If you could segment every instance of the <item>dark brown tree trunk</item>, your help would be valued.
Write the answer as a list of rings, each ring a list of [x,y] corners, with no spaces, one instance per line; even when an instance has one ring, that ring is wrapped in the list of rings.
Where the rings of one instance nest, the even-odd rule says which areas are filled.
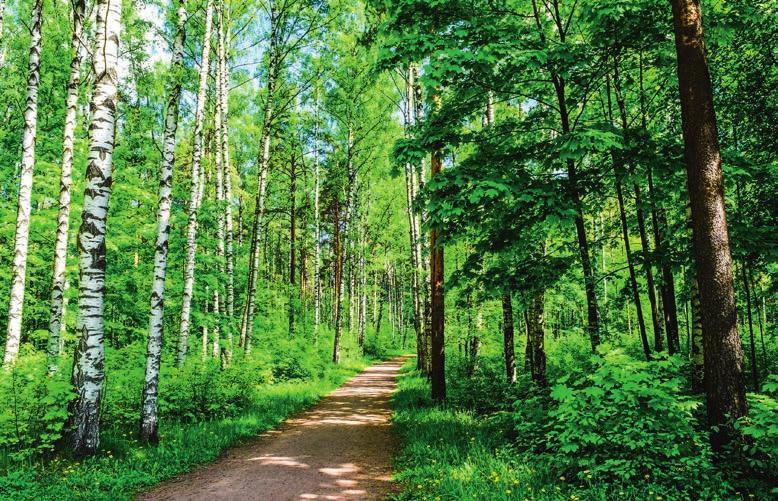
[[[510,294],[506,293],[502,297],[503,327],[503,342],[506,376],[508,384],[514,384],[517,380],[515,356],[514,343],[514,328],[512,302]]]
[[[432,230],[430,234],[430,262],[431,284],[431,328],[430,332],[431,342],[430,360],[431,364],[431,392],[433,400],[443,401],[446,397],[445,362],[444,315],[444,253],[443,248],[438,242],[438,230]],[[431,164],[431,177],[437,176],[442,170],[442,161],[440,149],[432,153]]]
[[[741,263],[741,274],[746,300],[746,314],[748,323],[750,347],[751,369],[752,383],[754,392],[759,392],[760,389],[758,367],[756,353],[755,335],[754,334],[752,312],[752,308],[751,289],[746,270],[746,266]]]
[[[674,354],[680,351],[680,343],[674,278],[667,254],[667,247],[665,241],[665,232],[668,227],[665,214],[657,208],[651,167],[648,169],[648,186],[651,203],[652,222],[654,231],[654,245],[662,278],[660,286],[668,348],[669,354]]]
[[[701,6],[699,0],[672,0],[683,133],[693,228],[693,243],[699,286],[704,336],[705,381],[708,424],[716,429],[710,434],[713,449],[720,452],[726,444],[738,436],[731,421],[747,414],[742,362],[742,348],[737,326],[737,318],[728,230],[726,220],[723,180],[715,114],[713,106],[712,87],[705,53]]]

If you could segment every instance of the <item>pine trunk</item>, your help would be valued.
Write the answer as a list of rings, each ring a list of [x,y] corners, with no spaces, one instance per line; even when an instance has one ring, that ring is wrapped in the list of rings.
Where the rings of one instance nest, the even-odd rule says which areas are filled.
[[[747,414],[742,363],[743,354],[738,328],[728,231],[726,222],[723,180],[711,81],[704,49],[704,38],[700,0],[672,0],[683,133],[693,228],[693,242],[702,313],[707,415],[709,425],[716,428],[711,435],[712,446],[717,452],[738,435],[731,424],[734,420]]]

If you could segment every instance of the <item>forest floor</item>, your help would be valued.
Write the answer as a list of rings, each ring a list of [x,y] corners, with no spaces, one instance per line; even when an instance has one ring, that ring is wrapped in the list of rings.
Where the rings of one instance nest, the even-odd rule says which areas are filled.
[[[400,357],[370,367],[324,398],[315,406],[287,420],[279,427],[262,434],[254,442],[228,451],[219,459],[139,496],[140,500],[197,499],[316,500],[384,499],[394,488],[391,482],[391,463],[395,445],[390,428],[391,409],[390,402],[399,372],[407,357]]]

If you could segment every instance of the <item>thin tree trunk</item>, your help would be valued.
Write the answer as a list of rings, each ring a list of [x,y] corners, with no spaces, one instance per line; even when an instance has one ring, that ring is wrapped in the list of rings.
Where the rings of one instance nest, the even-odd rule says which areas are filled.
[[[432,289],[431,290],[431,327],[430,332],[431,350],[430,354],[431,370],[431,395],[433,400],[440,402],[446,400],[445,359],[445,339],[444,288],[444,253],[443,248],[439,241],[437,229],[430,232],[430,272]],[[431,174],[433,178],[442,172],[443,164],[440,150],[435,150],[431,157]],[[436,94],[433,98],[435,105],[439,107],[439,98]]]
[[[337,365],[340,361],[341,335],[341,328],[342,320],[341,316],[343,295],[342,276],[342,268],[343,264],[341,244],[340,213],[340,205],[337,198],[335,202],[334,225],[334,285],[333,289],[334,317],[334,340],[332,361]]]
[[[252,232],[252,250],[250,260],[249,281],[247,289],[246,308],[246,315],[241,328],[240,341],[246,352],[250,352],[253,329],[257,283],[259,270],[260,245],[263,237],[262,233],[270,156],[271,127],[273,119],[273,104],[278,68],[278,40],[272,35],[270,39],[268,74],[266,85],[266,100],[263,115],[263,121],[260,140],[260,153],[258,188]],[[275,3],[271,1],[270,6],[271,34],[275,34],[278,22],[275,9]]]
[[[699,285],[704,335],[705,378],[708,424],[715,428],[711,435],[713,449],[719,451],[738,434],[730,424],[736,419],[747,414],[742,363],[742,348],[737,326],[737,318],[729,241],[725,212],[724,190],[715,113],[713,105],[712,87],[705,53],[701,7],[699,0],[672,0],[685,154],[693,225],[693,243]]]
[[[73,152],[82,58],[82,42],[85,11],[85,0],[74,0],[72,9],[73,15],[72,23],[71,50],[72,54],[67,92],[65,121],[64,125],[59,204],[55,242],[49,329],[48,354],[52,369],[56,366],[55,359],[60,355],[60,334],[62,330],[64,306],[64,296],[66,277],[67,250],[72,179]]]
[[[19,183],[18,200],[11,286],[9,294],[9,305],[4,365],[8,367],[14,364],[18,355],[21,333],[24,295],[25,291],[31,208],[31,202],[37,126],[38,89],[40,78],[40,57],[42,38],[41,33],[43,0],[33,0],[30,29],[31,36],[29,54],[26,106],[24,113],[24,125],[22,142],[21,178]]]
[[[570,197],[577,213],[574,219],[584,281],[587,305],[587,328],[593,352],[600,343],[600,319],[597,301],[596,286],[589,251],[589,247],[583,215],[583,207],[578,186],[577,171],[574,159],[567,159],[566,164]],[[571,131],[566,93],[566,83],[564,77],[559,75],[550,65],[548,69],[557,99],[559,117],[563,134],[569,134]],[[532,0],[533,14],[541,41],[545,41],[544,31],[536,1]],[[562,44],[566,43],[565,31],[560,29],[557,33]],[[560,27],[565,21],[560,19],[558,10],[555,21]]]
[[[506,293],[502,295],[503,329],[503,348],[507,383],[514,384],[517,379],[514,346],[514,328],[512,302],[510,294]]]
[[[203,41],[197,101],[195,117],[191,191],[188,212],[187,235],[187,250],[185,266],[178,350],[178,367],[182,367],[185,361],[188,348],[188,338],[190,327],[191,307],[195,270],[197,221],[197,213],[200,202],[201,183],[200,178],[201,161],[204,147],[203,128],[207,90],[211,39],[213,19],[213,0],[208,0],[206,6],[205,31]]]
[[[752,314],[752,306],[751,289],[745,265],[741,262],[741,278],[746,299],[746,314],[748,323],[750,347],[751,369],[752,384],[753,386],[752,391],[757,392],[761,391],[760,390],[758,366],[756,354],[756,348]]]
[[[99,446],[99,414],[104,382],[104,306],[106,249],[105,234],[112,180],[112,157],[115,135],[115,115],[117,95],[119,38],[121,29],[121,3],[107,0],[99,0],[96,9],[96,35],[97,45],[93,62],[95,78],[91,103],[91,122],[89,130],[89,153],[81,223],[78,237],[80,278],[77,328],[80,334],[73,370],[73,381],[76,397],[71,404],[72,428],[71,444],[75,454],[95,454]]]
[[[219,70],[218,95],[221,119],[220,129],[221,133],[220,137],[224,188],[223,196],[224,202],[224,221],[225,225],[224,236],[226,271],[226,312],[228,316],[228,335],[230,339],[230,350],[232,346],[232,340],[234,308],[234,230],[232,204],[232,190],[231,167],[229,145],[229,70],[227,56],[229,37],[228,19],[226,19],[228,2],[222,0],[219,21],[219,33],[218,58]]]
[[[293,338],[295,331],[295,313],[294,308],[296,280],[296,183],[296,167],[293,161],[290,167],[290,186],[289,190],[290,208],[290,231],[289,254],[289,293],[288,316],[288,324],[289,336]]]
[[[363,242],[361,247],[359,259],[360,294],[360,304],[358,324],[358,345],[364,349],[365,341],[365,328],[366,320],[367,298],[367,281],[365,267],[365,243]]]
[[[654,339],[654,347],[657,352],[663,351],[663,340],[662,323],[660,318],[653,272],[650,245],[646,228],[645,215],[642,205],[642,198],[640,186],[634,182],[633,189],[635,198],[636,212],[639,234],[643,251],[643,266],[646,279],[647,293],[651,310],[652,328]],[[628,120],[625,101],[621,88],[618,59],[614,57],[614,88],[621,121],[622,130],[626,132],[628,128]],[[647,356],[651,355],[647,352]]]
[[[140,437],[142,441],[158,443],[158,425],[157,400],[163,335],[165,283],[169,242],[173,171],[175,164],[175,149],[183,71],[183,52],[187,17],[186,0],[180,0],[177,9],[177,20],[171,68],[170,85],[168,95],[163,143],[164,148],[159,183],[158,229],[155,247],[154,274],[150,303],[149,330],[144,384],[141,402]]]
[[[321,317],[322,290],[321,281],[321,239],[320,216],[320,176],[319,153],[319,117],[318,86],[317,89],[315,108],[314,143],[314,211],[314,337],[315,343],[318,339]]]
[[[543,387],[547,386],[546,371],[546,356],[544,346],[544,294],[542,291],[535,294],[533,297],[527,313],[529,338],[529,343],[531,354],[531,370],[532,378],[538,386]]]
[[[411,265],[412,269],[411,283],[413,296],[414,328],[416,335],[417,353],[419,357],[417,361],[419,367],[423,366],[422,355],[424,350],[419,348],[424,344],[423,336],[422,301],[420,295],[419,259],[418,244],[419,232],[418,219],[413,208],[417,188],[415,168],[411,163],[405,163],[406,199],[407,213],[409,228]],[[409,135],[409,127],[415,125],[415,114],[416,106],[414,101],[415,95],[415,73],[413,65],[409,65],[406,86],[406,107],[405,111],[406,123],[406,135]]]

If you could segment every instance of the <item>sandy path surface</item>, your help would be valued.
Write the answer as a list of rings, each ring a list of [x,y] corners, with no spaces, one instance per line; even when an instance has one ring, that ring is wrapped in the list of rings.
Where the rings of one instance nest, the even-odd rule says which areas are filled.
[[[141,500],[274,500],[379,500],[392,490],[391,477],[391,461],[394,445],[390,429],[390,397],[396,386],[397,375],[406,358],[397,358],[369,368],[324,398],[314,407],[290,418],[278,428],[260,435],[255,442],[229,451],[221,458],[139,496]]]

